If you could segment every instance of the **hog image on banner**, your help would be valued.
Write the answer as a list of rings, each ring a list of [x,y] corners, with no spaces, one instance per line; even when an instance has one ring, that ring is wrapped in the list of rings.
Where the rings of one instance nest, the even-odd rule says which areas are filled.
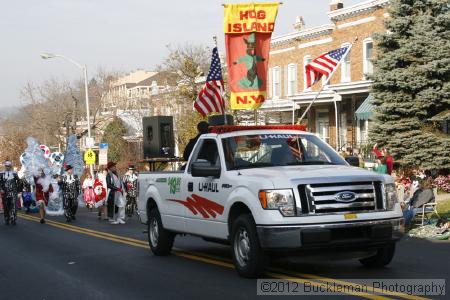
[[[224,27],[230,90],[231,91],[230,98],[231,109],[241,109],[245,110],[258,109],[263,103],[267,95],[267,72],[271,35],[274,29],[279,3],[245,3],[243,4],[225,4],[224,21]]]

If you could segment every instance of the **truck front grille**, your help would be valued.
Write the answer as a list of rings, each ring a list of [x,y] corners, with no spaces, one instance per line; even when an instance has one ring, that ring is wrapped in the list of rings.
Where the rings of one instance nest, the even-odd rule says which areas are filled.
[[[382,208],[382,200],[381,195],[377,195],[379,189],[377,188],[380,183],[376,182],[339,182],[335,183],[308,184],[299,186],[300,199],[302,206],[302,213],[322,214],[333,213],[364,212],[373,211],[378,208]]]

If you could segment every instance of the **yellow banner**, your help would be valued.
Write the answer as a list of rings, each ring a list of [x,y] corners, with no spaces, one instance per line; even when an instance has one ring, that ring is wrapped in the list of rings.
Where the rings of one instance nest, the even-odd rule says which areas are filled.
[[[240,109],[245,110],[258,109],[266,99],[266,92],[260,91],[255,91],[251,92],[239,92],[231,93],[230,98],[231,109],[235,110]]]
[[[224,31],[227,35],[229,33],[239,34],[253,32],[268,33],[273,32],[279,4],[278,2],[268,2],[264,3],[256,3],[234,4],[225,4],[224,25]]]

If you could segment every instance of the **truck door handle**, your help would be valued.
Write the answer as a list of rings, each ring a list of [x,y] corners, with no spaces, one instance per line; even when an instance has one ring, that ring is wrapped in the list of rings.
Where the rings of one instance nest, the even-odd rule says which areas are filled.
[[[193,191],[193,182],[188,182],[188,191],[191,192]]]

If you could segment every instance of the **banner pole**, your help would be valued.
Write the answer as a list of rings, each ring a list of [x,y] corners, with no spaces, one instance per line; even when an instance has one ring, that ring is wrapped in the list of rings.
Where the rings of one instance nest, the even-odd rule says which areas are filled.
[[[336,72],[341,63],[345,60],[351,49],[353,45],[358,39],[358,37],[356,37],[352,43],[350,45],[346,52],[338,63],[335,69],[334,70],[327,79],[313,99],[311,103],[308,106],[302,115],[299,121],[299,123],[300,123],[307,113],[315,101],[323,90],[325,86],[327,86],[335,72]]]

